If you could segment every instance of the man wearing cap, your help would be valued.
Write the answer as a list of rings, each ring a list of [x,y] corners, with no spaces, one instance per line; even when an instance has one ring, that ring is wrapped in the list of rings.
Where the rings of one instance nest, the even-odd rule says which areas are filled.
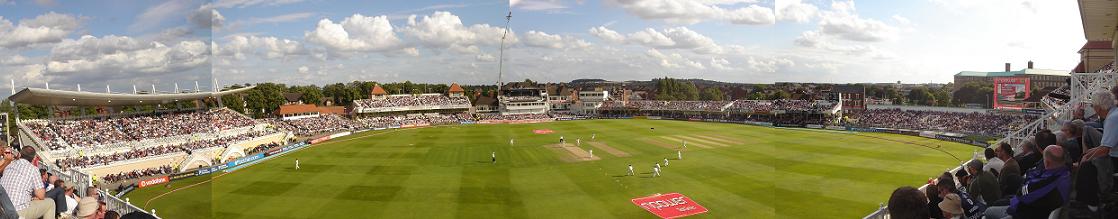
[[[1043,150],[1043,168],[1032,169],[1026,173],[1025,183],[1021,190],[1022,195],[1015,195],[1011,198],[1009,206],[996,206],[988,208],[985,214],[986,218],[1005,218],[1011,216],[1015,218],[1046,218],[1051,212],[1070,200],[1069,199],[1071,189],[1070,168],[1065,165],[1066,160],[1063,148],[1057,145],[1050,145]]]
[[[963,211],[961,198],[957,194],[948,194],[943,197],[943,201],[939,202],[938,206],[941,210],[944,218],[952,219],[956,219],[963,218]]]
[[[42,183],[42,179],[37,168],[30,163],[36,157],[36,152],[34,148],[29,146],[24,146],[20,152],[20,159],[14,161],[5,168],[3,176],[0,179],[0,184],[8,195],[20,218],[37,218],[52,219],[56,218],[55,209],[55,202],[46,196],[46,191]]]

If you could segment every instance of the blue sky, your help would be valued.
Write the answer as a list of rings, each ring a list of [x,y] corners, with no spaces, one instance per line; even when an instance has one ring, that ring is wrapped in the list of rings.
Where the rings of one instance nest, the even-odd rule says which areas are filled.
[[[856,0],[490,0],[468,1],[400,0],[362,1],[288,0],[150,1],[24,1],[0,0],[0,56],[7,57],[0,64],[3,79],[14,79],[23,86],[40,87],[48,81],[52,88],[74,89],[78,83],[99,89],[111,83],[115,90],[130,90],[130,84],[159,84],[161,90],[169,90],[173,83],[192,84],[196,79],[207,89],[213,77],[220,84],[270,82],[294,84],[322,84],[360,80],[479,84],[495,82],[505,13],[511,8],[513,16],[505,53],[505,80],[567,81],[579,78],[599,78],[615,80],[645,80],[656,77],[699,78],[735,82],[761,83],[782,82],[865,82],[946,83],[954,73],[965,70],[998,71],[1006,61],[1018,68],[1031,59],[1041,68],[1068,70],[1078,63],[1077,49],[1085,43],[1076,2],[1027,0],[916,0],[910,1]]]

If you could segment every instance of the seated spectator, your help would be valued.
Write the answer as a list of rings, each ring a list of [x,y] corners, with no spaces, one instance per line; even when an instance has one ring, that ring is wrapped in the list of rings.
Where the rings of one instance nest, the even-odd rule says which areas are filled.
[[[959,219],[963,218],[963,211],[961,199],[957,194],[946,194],[943,198],[943,200],[937,204],[942,211],[943,217],[949,219]]]
[[[31,161],[35,159],[36,153],[35,149],[30,146],[25,146],[20,151],[21,159],[14,161],[6,167],[3,176],[0,176],[0,184],[9,196],[13,205],[21,218],[36,218],[55,219],[55,202],[45,195],[46,191],[43,185],[38,169],[31,164]]]
[[[1065,152],[1062,147],[1055,145],[1050,145],[1043,150],[1044,168],[1033,169],[1026,173],[1026,181],[1023,187],[1023,194],[1013,196],[1008,206],[998,206],[990,207],[985,213],[986,218],[1047,218],[1050,212],[1058,208],[1069,200],[1071,186],[1070,175],[1070,168],[1066,164]]]
[[[55,200],[55,214],[58,214],[66,210],[67,204],[65,198],[65,192],[64,181],[56,178],[58,176],[52,176],[53,179],[55,179],[51,190],[50,188],[46,193],[46,197]]]
[[[999,159],[1003,160],[1004,164],[999,175],[999,183],[1001,187],[1003,198],[1016,194],[1023,180],[1019,165],[1013,157],[1014,152],[1012,148],[1008,143],[1003,142],[994,150]]]
[[[96,198],[86,197],[79,200],[78,205],[75,215],[78,219],[96,219],[97,214],[99,209],[99,204]]]
[[[78,196],[75,192],[74,184],[67,184],[65,189],[66,189],[65,199],[66,203],[66,209],[61,213],[64,215],[73,215],[75,210],[78,206],[78,202],[80,198]]]
[[[968,193],[977,197],[984,203],[996,201],[1001,198],[1001,189],[995,176],[988,171],[983,171],[983,165],[980,161],[974,160],[967,163],[966,170],[969,174],[967,186],[967,191]]]
[[[1032,168],[1037,166],[1037,163],[1041,161],[1041,156],[1036,148],[1037,143],[1036,140],[1040,134],[1038,131],[1037,135],[1030,139],[1021,143],[1018,148],[1021,152],[1014,156],[1014,160],[1018,162],[1019,167],[1022,172],[1027,171]]]
[[[941,202],[943,199],[939,196],[940,194],[938,187],[935,185],[936,181],[932,179],[925,188],[925,197],[927,197],[927,212],[930,218],[943,218],[942,210],[939,207],[937,203]]]
[[[891,219],[925,219],[929,218],[928,212],[925,206],[927,205],[928,201],[924,194],[917,189],[909,186],[905,186],[894,190],[888,202],[888,212]]]
[[[1078,124],[1074,121],[1070,121],[1062,123],[1060,132],[1065,140],[1061,141],[1059,145],[1063,147],[1068,154],[1069,163],[1077,163],[1081,157],[1084,149],[1081,140],[1083,134],[1082,131],[1082,124]]]
[[[982,170],[990,172],[996,176],[1000,175],[1000,171],[1005,164],[1005,162],[998,158],[996,153],[994,147],[988,147],[984,149],[984,153],[987,163],[983,166]]]
[[[111,210],[108,211],[107,210],[103,218],[104,219],[120,219],[121,217],[121,216],[118,212]]]

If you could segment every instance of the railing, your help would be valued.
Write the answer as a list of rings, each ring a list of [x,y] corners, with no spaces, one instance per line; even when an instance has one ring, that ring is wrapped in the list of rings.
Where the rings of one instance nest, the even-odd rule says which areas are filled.
[[[80,171],[73,169],[66,171],[61,170],[55,167],[48,165],[44,165],[48,171],[61,179],[61,180],[75,184],[75,194],[81,197],[87,196],[87,191],[93,184],[92,178],[88,175]],[[122,215],[133,212],[141,212],[148,213],[159,218],[153,212],[149,212],[116,197],[107,191],[98,189],[97,191],[102,199],[105,203],[108,210],[116,211]]]

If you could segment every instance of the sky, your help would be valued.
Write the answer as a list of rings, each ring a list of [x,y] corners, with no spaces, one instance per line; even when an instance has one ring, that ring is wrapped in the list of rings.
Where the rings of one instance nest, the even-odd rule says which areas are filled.
[[[959,71],[1000,71],[1007,61],[1019,70],[1031,59],[1037,68],[1069,70],[1078,63],[1078,50],[1085,42],[1076,1],[1007,0],[915,0],[907,1],[857,0],[510,0],[443,1],[425,0],[332,1],[322,0],[274,0],[162,1],[110,0],[102,1],[0,0],[0,73],[6,84],[14,79],[19,87],[45,87],[73,90],[81,83],[83,89],[103,92],[108,84],[114,92],[130,92],[133,84],[147,91],[153,83],[162,91],[172,90],[175,83],[192,90],[196,81],[203,90],[235,83],[277,82],[296,85],[323,84],[361,80],[388,82],[405,81],[435,83],[494,84],[500,71],[502,81],[536,81],[559,82],[582,78],[617,80],[645,80],[658,77],[695,78],[744,83],[803,82],[845,83],[862,82],[947,83]],[[512,14],[507,32],[505,15]],[[498,68],[502,56],[504,69]]]

